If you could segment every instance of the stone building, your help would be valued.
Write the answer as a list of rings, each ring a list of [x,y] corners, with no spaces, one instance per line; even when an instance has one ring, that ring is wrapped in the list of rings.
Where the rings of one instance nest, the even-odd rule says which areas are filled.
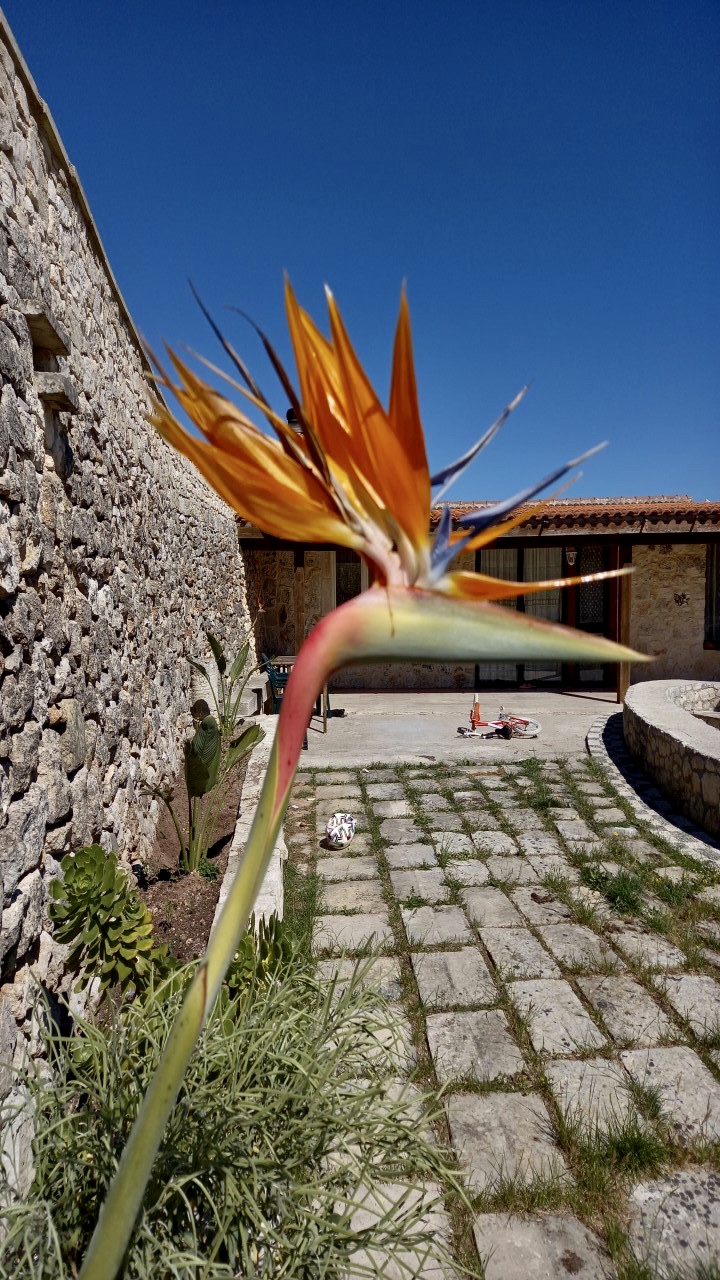
[[[720,675],[720,502],[695,502],[685,496],[552,501],[488,549],[458,559],[458,566],[520,581],[549,580],[632,566],[632,576],[545,592],[509,604],[529,613],[616,639],[655,657],[655,663],[634,668],[552,663],[411,664],[364,667],[340,673],[333,678],[333,688],[468,688],[524,686],[615,689],[620,701],[630,681],[674,677],[717,679]],[[239,521],[239,534],[246,565],[249,592],[265,604],[257,644],[268,654],[295,652],[319,617],[362,589],[364,569],[354,553],[325,547],[299,547],[262,536],[259,531]],[[455,518],[484,504],[452,504]],[[435,510],[431,522],[434,528],[441,512]]]
[[[0,13],[0,884],[4,898],[0,939],[0,1092],[9,1088],[8,1064],[37,1046],[29,1018],[37,979],[51,990],[67,989],[62,954],[47,929],[47,888],[64,853],[94,840],[128,860],[144,857],[152,843],[158,807],[140,792],[143,781],[166,782],[175,777],[188,727],[191,696],[188,656],[205,657],[204,628],[211,628],[230,648],[247,623],[244,568],[233,515],[190,466],[164,444],[145,420],[149,407],[146,357],[105,255],[80,183],[49,114]]]

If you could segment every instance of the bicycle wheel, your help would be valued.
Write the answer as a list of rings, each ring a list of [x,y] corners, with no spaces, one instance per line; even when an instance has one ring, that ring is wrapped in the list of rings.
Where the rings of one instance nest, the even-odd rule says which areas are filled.
[[[510,720],[513,736],[520,738],[534,738],[538,736],[541,730],[540,722],[530,718],[523,718]]]

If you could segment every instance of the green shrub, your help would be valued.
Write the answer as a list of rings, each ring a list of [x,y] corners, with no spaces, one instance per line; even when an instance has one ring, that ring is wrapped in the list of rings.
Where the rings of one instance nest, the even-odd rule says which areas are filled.
[[[392,1012],[355,977],[344,988],[330,988],[294,963],[280,982],[249,983],[240,996],[221,995],[193,1057],[156,1158],[124,1267],[125,1280],[172,1278],[187,1280],[228,1280],[238,1276],[299,1280],[341,1280],[358,1251],[376,1250],[408,1280],[423,1270],[422,1258],[444,1255],[444,1245],[424,1216],[430,1201],[410,1192],[364,1225],[352,1217],[359,1203],[391,1184],[441,1184],[462,1196],[458,1177],[418,1116],[418,1102],[392,1088],[398,1073],[399,1036]],[[52,1078],[40,1073],[28,1077],[35,1113],[35,1181],[27,1200],[0,1211],[0,1275],[63,1280],[75,1276],[138,1108],[181,1002],[176,978],[163,989],[116,1011],[109,1027],[83,1025],[79,1057],[76,1038],[49,1035]],[[358,1263],[352,1274],[385,1274],[372,1260],[364,1272]]]
[[[155,973],[166,968],[168,960],[166,947],[154,945],[152,916],[118,864],[115,854],[107,854],[99,845],[90,845],[65,856],[61,864],[63,878],[51,882],[49,911],[57,941],[71,946],[66,966],[73,972],[85,970],[75,989],[80,989],[98,976],[102,992],[119,985],[123,992],[131,983],[139,992],[146,987]]]

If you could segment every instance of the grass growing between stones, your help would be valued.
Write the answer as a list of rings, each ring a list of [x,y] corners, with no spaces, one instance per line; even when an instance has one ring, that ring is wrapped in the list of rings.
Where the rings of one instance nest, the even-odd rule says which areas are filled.
[[[696,926],[720,921],[720,903],[698,899],[701,888],[718,883],[718,871],[677,850],[627,812],[638,835],[608,831],[594,802],[605,798],[615,807],[618,799],[604,774],[599,774],[603,795],[582,796],[584,781],[593,781],[594,771],[581,764],[555,769],[534,760],[489,770],[487,787],[481,770],[418,770],[397,768],[394,775],[404,786],[412,817],[423,834],[436,831],[436,862],[446,873],[450,905],[464,907],[465,885],[447,874],[450,862],[485,866],[492,855],[495,874],[486,881],[511,895],[517,887],[511,872],[504,876],[500,856],[482,853],[488,842],[458,853],[452,850],[453,834],[437,839],[437,803],[424,805],[426,795],[441,796],[461,820],[464,834],[472,838],[481,826],[479,815],[492,814],[498,830],[519,841],[523,820],[510,821],[512,813],[527,808],[540,818],[527,827],[551,834],[562,854],[552,853],[552,870],[543,875],[542,855],[528,855],[542,882],[532,891],[550,891],[572,914],[568,923],[583,924],[619,949],[625,977],[639,983],[670,1019],[670,1030],[656,1044],[687,1043],[717,1077],[715,1027],[699,1038],[660,988],[661,967],[624,952],[619,941],[635,922],[647,936],[660,935],[679,948],[688,962],[676,965],[680,972],[715,973],[703,952],[720,941],[703,936]],[[510,1034],[523,1055],[525,1067],[510,1079],[455,1078],[446,1090],[491,1097],[493,1093],[535,1094],[547,1107],[553,1137],[572,1177],[524,1178],[505,1174],[473,1201],[476,1211],[570,1210],[607,1243],[622,1280],[634,1279],[636,1264],[627,1250],[628,1192],[635,1182],[700,1162],[718,1168],[718,1143],[696,1140],[682,1143],[663,1119],[659,1092],[626,1080],[635,1113],[603,1129],[592,1130],[563,1114],[547,1073],[547,1056],[533,1047],[527,1022],[510,998],[516,973],[504,975],[494,964],[469,916],[474,945],[497,984],[497,999],[481,1001],[504,1014]],[[438,1084],[426,1039],[426,1012],[421,1002],[410,951],[457,951],[463,943],[449,943],[429,948],[407,942],[400,906],[393,894],[379,821],[372,814],[372,800],[364,789],[370,827],[369,838],[384,889],[417,1060],[414,1077],[421,1086]],[[579,1048],[571,1054],[574,1061],[618,1060],[620,1047],[637,1042],[620,1031],[616,1042],[601,1013],[576,980],[576,966],[555,957],[560,973],[606,1041],[600,1049]],[[551,810],[571,806],[595,833],[595,842],[571,844],[558,834]],[[457,1206],[451,1211],[456,1241],[462,1241],[463,1258],[474,1258],[467,1214]],[[598,978],[617,971],[611,955],[581,966]],[[543,928],[532,917],[521,924],[544,947]],[[683,874],[661,875],[662,863],[680,868]],[[405,906],[420,907],[420,896],[405,898]],[[459,1007],[449,1002],[436,1011],[450,1014]],[[440,1124],[438,1139],[448,1142],[447,1125]],[[477,1006],[467,999],[461,1009],[472,1012]],[[562,858],[566,859],[568,876],[562,874]]]
[[[279,983],[250,985],[235,999],[222,998],[211,1015],[173,1110],[132,1240],[124,1274],[129,1280],[173,1276],[181,1280],[231,1280],[236,1275],[341,1280],[359,1249],[374,1249],[394,1260],[408,1251],[447,1260],[442,1240],[425,1222],[422,1197],[408,1199],[360,1228],[354,1209],[384,1184],[439,1185],[464,1198],[453,1162],[407,1115],[407,1103],[392,1094],[396,1061],[381,1045],[388,1014],[383,1002],[353,979],[333,999],[298,958]],[[75,1274],[140,1101],[183,996],[177,988],[161,1000],[129,1003],[103,1028],[86,1024],[81,1037],[48,1036],[48,1055],[55,1071],[51,1078],[29,1069],[26,1082],[36,1109],[35,1180],[28,1199],[1,1210],[0,1276],[67,1280]],[[408,1280],[417,1273],[411,1260],[397,1271]]]

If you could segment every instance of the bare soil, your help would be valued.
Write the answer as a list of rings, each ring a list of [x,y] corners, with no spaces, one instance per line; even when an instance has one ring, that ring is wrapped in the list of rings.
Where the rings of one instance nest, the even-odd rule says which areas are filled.
[[[235,771],[225,789],[214,833],[214,841],[209,851],[208,861],[217,871],[216,877],[210,881],[197,873],[181,874],[178,869],[179,853],[177,834],[166,806],[162,805],[152,852],[148,861],[148,883],[141,893],[154,918],[157,942],[166,944],[172,955],[182,962],[188,962],[198,957],[204,952],[212,923],[239,811],[240,800],[245,773],[245,763],[241,763]],[[182,831],[187,832],[188,807],[183,775],[176,779],[173,806]]]

